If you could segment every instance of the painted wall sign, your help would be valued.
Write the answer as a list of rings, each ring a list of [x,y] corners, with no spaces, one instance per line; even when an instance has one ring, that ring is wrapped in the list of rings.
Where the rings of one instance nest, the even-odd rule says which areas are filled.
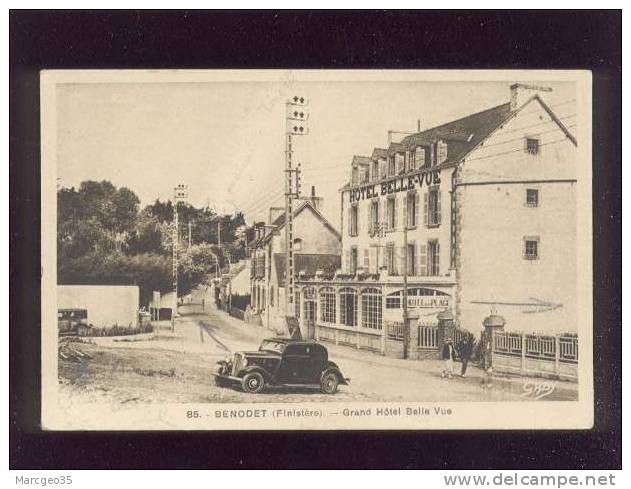
[[[440,174],[440,170],[431,170],[414,175],[397,178],[377,184],[369,185],[350,189],[350,202],[357,202],[362,200],[380,196],[388,195],[404,191],[413,190],[417,185],[420,189],[424,186],[437,185],[441,184]]]
[[[413,296],[408,298],[408,308],[450,308],[450,296]]]

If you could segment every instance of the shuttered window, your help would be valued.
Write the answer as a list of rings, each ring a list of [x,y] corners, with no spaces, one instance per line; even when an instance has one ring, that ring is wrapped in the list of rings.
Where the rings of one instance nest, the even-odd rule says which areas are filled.
[[[440,194],[439,187],[435,186],[436,187],[430,187],[427,194],[427,225],[430,227],[435,227],[440,225],[441,221],[441,209]]]

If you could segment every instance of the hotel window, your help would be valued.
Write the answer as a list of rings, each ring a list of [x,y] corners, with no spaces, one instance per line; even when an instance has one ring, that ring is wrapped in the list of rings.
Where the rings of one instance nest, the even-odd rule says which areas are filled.
[[[362,290],[361,294],[362,306],[362,327],[371,329],[382,330],[382,293],[380,289],[372,288],[367,288]]]
[[[539,152],[540,147],[540,143],[539,139],[532,137],[527,137],[525,141],[525,146],[526,152],[532,155],[537,155]]]
[[[374,181],[379,179],[379,162],[377,161],[373,161],[372,164],[372,180]]]
[[[382,159],[379,159],[379,177],[381,178],[385,178],[387,175],[387,169],[386,160]]]
[[[320,290],[320,318],[322,322],[329,323],[336,323],[336,303],[335,292],[332,287],[325,287]]]
[[[340,291],[340,323],[343,325],[353,327],[357,325],[357,290],[350,288],[342,288]]]
[[[370,221],[371,225],[370,232],[374,233],[378,232],[379,216],[379,201],[377,200],[371,203]]]
[[[412,229],[417,226],[418,218],[419,196],[418,192],[414,191],[415,192],[409,192],[406,197],[406,209],[407,223],[408,229]]]
[[[352,205],[349,210],[350,214],[349,221],[349,236],[357,236],[358,232],[358,205]]]
[[[539,250],[539,236],[528,236],[524,238],[524,259],[529,260],[537,260],[539,257],[538,248]]]
[[[385,250],[386,256],[386,264],[388,271],[389,275],[394,276],[398,275],[398,272],[396,264],[396,259],[395,248],[394,243],[388,243]]]
[[[393,293],[386,296],[386,309],[400,309],[401,307],[402,293],[400,292],[396,292],[398,293]]]
[[[403,173],[405,170],[405,158],[403,153],[396,153],[395,155],[396,169],[396,173],[399,174]]]
[[[439,264],[440,264],[439,253],[439,245],[438,241],[434,240],[428,242],[427,249],[427,274],[430,276],[438,276],[440,271]]]
[[[425,165],[425,149],[421,146],[420,146],[415,149],[414,156],[415,168],[419,168]]]
[[[388,158],[388,176],[393,176],[396,174],[395,155],[390,155]]]
[[[351,178],[352,185],[357,185],[359,182],[359,176],[358,169],[355,165],[352,169],[352,180]]]
[[[350,272],[352,275],[356,274],[358,265],[358,252],[357,247],[352,247],[350,251]]]
[[[424,196],[425,213],[427,226],[432,227],[440,226],[441,220],[441,208],[439,187],[435,186],[436,187],[430,187],[428,191]]]
[[[387,202],[387,226],[388,230],[392,231],[392,230],[396,229],[396,197],[388,197]]]
[[[363,256],[364,254],[363,261],[363,265],[368,271],[370,267],[370,250],[367,248],[366,247],[363,251]]]
[[[538,189],[527,189],[526,192],[526,206],[531,207],[537,207],[539,202],[539,194]]]
[[[413,243],[409,243],[407,246],[407,276],[413,276],[417,275],[416,270],[416,245]]]

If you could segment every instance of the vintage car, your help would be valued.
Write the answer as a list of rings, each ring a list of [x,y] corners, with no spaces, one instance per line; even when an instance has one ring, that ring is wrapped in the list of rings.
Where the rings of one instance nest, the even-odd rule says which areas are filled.
[[[239,384],[246,393],[259,393],[267,386],[304,387],[317,388],[327,394],[334,394],[340,384],[347,385],[351,380],[344,377],[337,365],[328,359],[328,352],[325,346],[312,340],[303,340],[284,338],[265,339],[261,344],[258,351],[244,351],[236,352],[228,359],[218,362],[218,371],[214,374],[217,385]]]

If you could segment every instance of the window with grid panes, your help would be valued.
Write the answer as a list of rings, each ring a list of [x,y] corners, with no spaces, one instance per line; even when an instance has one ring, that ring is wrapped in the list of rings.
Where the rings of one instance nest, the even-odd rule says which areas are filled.
[[[429,241],[427,245],[427,260],[428,262],[427,267],[428,275],[433,276],[438,276],[440,271],[439,268],[440,261],[439,258],[439,245],[438,241]]]
[[[340,289],[340,321],[342,325],[353,327],[357,325],[357,290],[348,287]]]
[[[524,237],[524,258],[528,260],[537,260],[539,256],[538,255],[539,246],[538,248],[539,238],[535,236],[530,237]]]
[[[372,288],[367,288],[362,290],[361,296],[362,304],[362,327],[371,329],[380,330],[382,329],[382,294],[380,289]]]
[[[320,318],[322,322],[329,323],[335,323],[336,317],[336,309],[335,292],[332,287],[325,287],[320,290]]]

